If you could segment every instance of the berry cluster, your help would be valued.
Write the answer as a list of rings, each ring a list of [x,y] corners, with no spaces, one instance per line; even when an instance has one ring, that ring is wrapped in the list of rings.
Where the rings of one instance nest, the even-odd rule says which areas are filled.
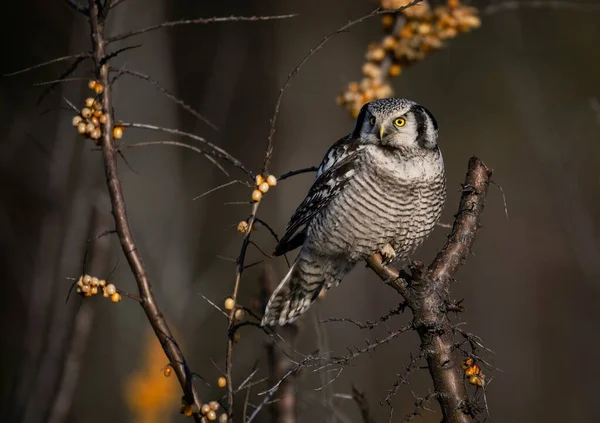
[[[403,68],[423,59],[430,53],[442,47],[443,41],[455,37],[459,34],[479,27],[481,23],[476,8],[461,5],[459,0],[448,0],[446,4],[432,8],[426,1],[397,13],[384,14],[381,19],[385,34],[381,42],[369,44],[366,56],[366,62],[363,66],[363,79],[359,82],[350,82],[346,89],[337,99],[338,104],[344,106],[353,118],[357,117],[362,105],[370,101],[392,96],[393,92],[387,78],[400,75]],[[381,0],[382,9],[395,9],[407,4],[410,0]]]
[[[270,187],[276,186],[277,182],[277,178],[273,175],[269,175],[265,177],[260,174],[256,176],[256,189],[252,193],[252,200],[256,202],[260,201],[263,195],[268,191]],[[239,226],[237,230],[240,230]],[[245,232],[244,230],[239,232]]]
[[[80,113],[73,118],[72,122],[73,126],[77,128],[78,133],[93,140],[96,145],[99,145],[99,140],[102,135],[102,127],[108,122],[108,116],[104,112],[102,103],[91,97],[85,100],[85,106],[81,109]],[[88,85],[97,95],[101,94],[105,88],[97,81],[91,80]],[[113,137],[116,139],[122,139],[124,128],[121,126],[115,126],[113,129]]]
[[[210,402],[203,404],[200,409],[200,413],[204,416],[203,421],[206,419],[210,421],[214,421],[218,418],[216,413],[220,408],[220,404],[216,401],[210,401]],[[181,409],[181,413],[188,417],[192,416],[194,412],[194,407],[188,404],[182,404]],[[219,423],[228,423],[228,417],[226,413],[224,413],[219,416]]]
[[[77,292],[85,298],[98,294],[100,289],[102,289],[104,298],[109,298],[114,303],[121,302],[121,296],[114,284],[108,284],[106,280],[100,279],[87,275],[81,275],[77,283]]]
[[[478,365],[474,363],[474,359],[470,357],[462,361],[461,366],[464,372],[464,374],[470,384],[480,387],[483,387],[485,383],[485,376]]]
[[[235,308],[235,302],[232,297],[227,297],[224,303],[225,310],[230,311]],[[245,312],[243,308],[237,308],[234,314],[234,319],[238,321],[242,321],[245,317]],[[233,334],[233,340],[235,343],[239,342],[241,336],[238,329]]]

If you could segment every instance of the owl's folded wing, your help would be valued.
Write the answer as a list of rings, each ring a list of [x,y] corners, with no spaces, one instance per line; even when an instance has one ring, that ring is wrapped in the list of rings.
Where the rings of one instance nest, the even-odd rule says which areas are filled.
[[[306,235],[306,226],[317,213],[327,206],[333,197],[340,192],[355,172],[354,161],[358,153],[364,146],[348,135],[334,144],[327,152],[317,172],[315,180],[306,197],[293,214],[288,224],[286,232],[277,245],[273,254],[275,256],[281,255],[302,245]]]

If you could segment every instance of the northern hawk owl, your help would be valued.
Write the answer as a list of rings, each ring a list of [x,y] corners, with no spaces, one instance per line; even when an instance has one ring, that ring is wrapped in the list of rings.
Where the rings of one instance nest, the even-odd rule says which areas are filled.
[[[292,322],[308,309],[322,290],[337,285],[356,263],[375,252],[380,252],[389,260],[404,259],[420,245],[433,229],[441,214],[446,195],[445,173],[442,155],[437,144],[438,130],[435,118],[425,107],[407,99],[387,98],[365,104],[360,111],[353,132],[336,142],[327,152],[317,172],[315,180],[306,197],[291,218],[285,234],[275,248],[274,256],[281,255],[298,247],[302,247],[295,261],[271,297],[266,308],[262,325],[282,325]]]

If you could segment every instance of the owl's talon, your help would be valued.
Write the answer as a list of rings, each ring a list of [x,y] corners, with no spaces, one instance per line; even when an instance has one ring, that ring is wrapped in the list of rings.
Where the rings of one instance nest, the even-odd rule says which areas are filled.
[[[382,257],[382,263],[383,265],[387,265],[394,261],[395,257],[396,257],[396,253],[392,246],[388,243],[380,250],[380,253]]]

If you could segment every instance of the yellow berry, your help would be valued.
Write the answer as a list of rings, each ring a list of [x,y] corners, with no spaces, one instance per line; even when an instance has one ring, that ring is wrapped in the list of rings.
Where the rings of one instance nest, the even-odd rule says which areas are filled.
[[[98,287],[96,286],[92,286],[90,292],[92,295],[96,295],[98,292]]]
[[[97,117],[93,116],[90,119],[90,123],[92,123],[95,127],[99,126],[99,119]]]
[[[90,133],[90,138],[95,139],[93,140],[98,140],[101,136],[101,132],[99,129],[95,128]]]
[[[84,285],[81,287],[81,291],[85,293],[88,293],[90,290],[91,289],[89,285]]]
[[[77,130],[79,134],[84,134],[86,133],[86,129],[87,125],[83,122],[82,122],[77,125]]]
[[[257,175],[255,179],[256,183],[257,187],[258,186],[264,182],[264,177],[260,174],[258,175]]]
[[[277,185],[277,178],[273,175],[269,175],[266,180],[266,181],[269,186],[273,187]]]
[[[215,411],[219,410],[220,406],[218,402],[216,401],[211,401],[207,404],[209,404],[210,409]]]
[[[265,182],[263,182],[258,186],[258,190],[264,194],[265,193],[269,190],[269,184]]]
[[[256,202],[260,201],[262,197],[262,192],[258,190],[254,190],[252,194],[252,200]]]
[[[397,43],[397,41],[395,37],[393,36],[387,36],[383,39],[382,43],[382,47],[387,50],[390,50],[396,47]]]
[[[234,314],[234,318],[237,320],[243,320],[245,316],[245,313],[243,309],[237,309]]]
[[[116,139],[121,139],[123,136],[123,127],[119,126],[117,126],[113,128],[113,137]]]
[[[81,115],[82,117],[87,119],[88,118],[92,115],[92,112],[90,108],[86,107],[83,107],[81,111]]]
[[[94,92],[95,90],[96,94],[101,94],[103,91],[103,87],[101,83],[96,83],[95,87],[94,88]]]
[[[211,421],[216,420],[216,415],[215,411],[211,410],[206,414],[207,419]]]
[[[100,124],[105,125],[107,123],[108,119],[107,115],[105,114],[101,114],[98,118]]]
[[[219,423],[226,423],[228,422],[228,418],[227,414],[223,413],[219,418]]]
[[[116,293],[116,288],[114,284],[108,284],[105,289],[107,294],[110,295],[114,295],[112,294]]]
[[[83,282],[83,284],[88,285],[91,283],[92,277],[89,275],[84,275],[82,280]]]
[[[90,89],[94,89],[96,87],[97,81],[93,80],[90,80],[88,84],[88,86]]]
[[[479,377],[475,375],[473,375],[469,377],[469,383],[473,385],[475,385],[481,387],[484,385],[484,381]]]
[[[81,116],[78,115],[74,117],[73,118],[72,122],[73,126],[77,127],[82,121],[83,120]]]
[[[90,97],[85,100],[85,106],[89,108],[93,107],[94,101],[95,101],[94,99]]]
[[[227,310],[233,310],[234,306],[235,306],[235,302],[234,302],[233,298],[230,297],[225,300],[224,307]]]
[[[210,408],[208,404],[203,404],[201,408],[201,413],[205,415],[210,411]]]
[[[218,380],[218,386],[219,388],[223,388],[227,386],[227,379],[224,377],[219,377]]]
[[[246,221],[242,221],[238,224],[237,230],[241,233],[246,233],[249,227],[248,223]]]
[[[172,365],[168,365],[164,368],[163,373],[165,377],[170,377],[171,374],[173,370],[171,366]]]
[[[98,286],[99,284],[99,279],[96,277],[92,277],[90,283],[93,286]]]
[[[114,292],[116,293],[112,294],[110,298],[112,303],[117,303],[121,301],[121,296],[118,292]]]
[[[99,286],[103,287],[106,286],[106,280],[99,280]]]

